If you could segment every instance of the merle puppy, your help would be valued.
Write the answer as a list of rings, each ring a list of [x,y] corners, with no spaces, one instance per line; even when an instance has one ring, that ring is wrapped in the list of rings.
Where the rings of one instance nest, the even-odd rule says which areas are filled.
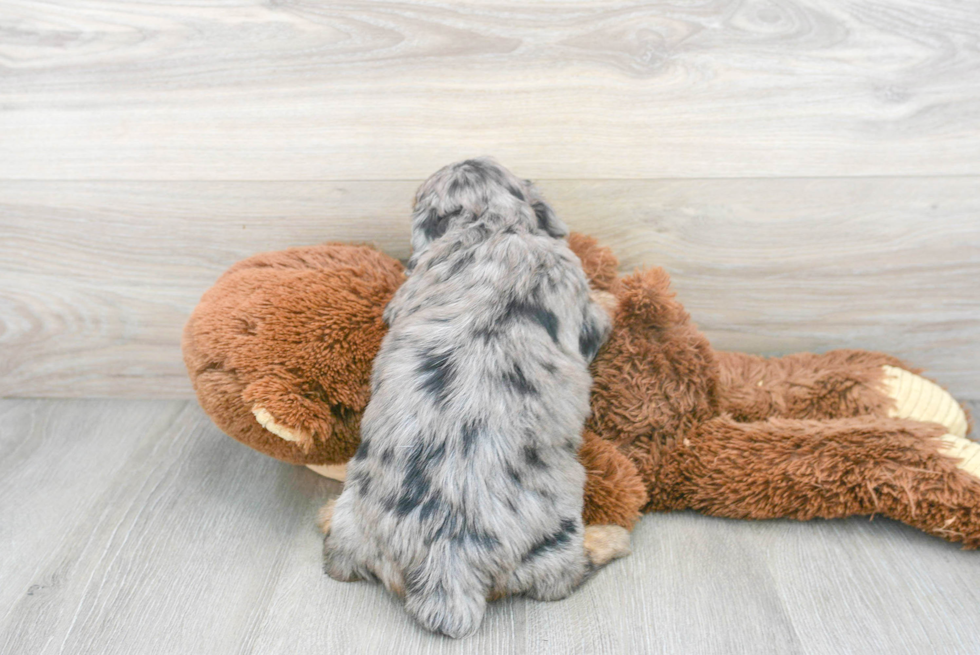
[[[488,598],[522,593],[543,601],[566,597],[594,568],[628,552],[628,532],[612,525],[584,530],[581,518],[585,473],[576,456],[589,407],[590,377],[587,367],[612,327],[607,313],[591,300],[582,265],[566,244],[567,229],[531,186],[488,158],[449,165],[428,179],[418,191],[413,217],[410,274],[384,311],[390,328],[373,366],[371,399],[362,419],[360,448],[349,465],[347,483],[335,506],[323,508],[325,571],[337,580],[378,579],[405,600],[406,609],[426,628],[455,638],[473,633],[480,625]]]

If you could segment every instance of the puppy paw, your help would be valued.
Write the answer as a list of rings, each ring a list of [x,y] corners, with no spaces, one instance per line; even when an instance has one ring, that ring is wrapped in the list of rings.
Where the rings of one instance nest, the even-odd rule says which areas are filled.
[[[895,402],[895,406],[889,413],[890,417],[938,423],[944,426],[950,434],[959,437],[965,437],[968,425],[966,416],[962,408],[952,396],[938,385],[922,377],[900,368],[891,366],[883,366],[885,391]]]
[[[623,527],[616,525],[591,525],[584,528],[584,548],[591,563],[596,566],[602,566],[614,559],[624,557],[631,554],[630,541],[630,533]]]
[[[316,522],[318,527],[323,534],[329,534],[333,515],[337,499],[335,498],[329,501],[318,510]]]
[[[256,406],[252,408],[252,412],[259,424],[265,429],[286,441],[293,442],[301,446],[304,450],[308,450],[313,444],[313,437],[301,430],[292,428],[279,424],[272,415],[271,413],[261,406]]]

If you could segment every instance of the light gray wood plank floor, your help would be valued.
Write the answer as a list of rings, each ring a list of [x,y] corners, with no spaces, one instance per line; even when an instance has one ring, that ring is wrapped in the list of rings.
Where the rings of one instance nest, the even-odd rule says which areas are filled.
[[[633,534],[633,555],[608,567],[569,599],[552,604],[512,598],[492,605],[478,635],[459,643],[421,632],[379,587],[364,583],[342,584],[325,577],[320,570],[321,539],[313,523],[317,507],[340,491],[339,484],[260,455],[220,434],[194,402],[172,400],[0,400],[0,653],[11,655],[61,653],[331,653],[720,653],[977,653],[980,621],[980,556],[885,519],[796,522],[729,521],[687,513],[645,516]]]

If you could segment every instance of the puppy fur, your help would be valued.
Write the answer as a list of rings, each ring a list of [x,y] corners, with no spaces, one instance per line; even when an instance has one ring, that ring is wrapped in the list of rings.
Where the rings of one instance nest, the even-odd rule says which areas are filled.
[[[610,555],[590,558],[585,552],[582,512],[585,472],[576,457],[589,407],[590,377],[588,365],[612,329],[607,313],[592,301],[581,263],[566,244],[567,229],[531,186],[488,158],[448,165],[426,181],[418,191],[413,218],[409,277],[384,310],[389,329],[373,366],[371,398],[361,424],[362,442],[349,466],[346,486],[330,516],[322,517],[330,528],[324,543],[325,571],[337,580],[376,579],[404,598],[407,611],[429,630],[456,638],[473,633],[481,623],[487,599],[517,593],[543,600],[564,598]]]

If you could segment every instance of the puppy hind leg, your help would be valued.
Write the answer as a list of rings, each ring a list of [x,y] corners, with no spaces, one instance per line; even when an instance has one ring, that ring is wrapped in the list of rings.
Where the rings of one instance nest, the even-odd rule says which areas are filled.
[[[525,563],[515,574],[515,581],[522,592],[529,597],[541,601],[555,601],[568,597],[589,575],[593,567],[585,556],[579,539],[578,545],[536,556],[533,561]]]
[[[586,577],[592,567],[584,549],[582,520],[567,519],[563,521],[557,531],[544,537],[525,554],[522,562],[514,572],[508,584],[508,591],[513,594],[524,594],[537,600],[548,601],[558,600],[567,597]]]
[[[357,526],[352,520],[349,499],[342,494],[340,498],[332,500],[322,507],[318,514],[318,525],[325,534],[323,545],[323,569],[326,574],[339,581],[354,581],[364,579],[370,580],[374,577],[364,563],[371,560],[372,551]]]
[[[323,553],[323,571],[333,579],[343,582],[351,582],[364,579],[357,562],[353,556],[353,549],[345,546],[336,534],[330,533],[324,538]]]
[[[558,600],[568,596],[596,572],[612,560],[630,554],[629,532],[620,526],[611,525],[586,527],[583,532],[580,522],[571,527],[565,522],[560,531],[546,538],[532,549],[512,578],[511,593],[523,593],[535,599],[545,601]]]

